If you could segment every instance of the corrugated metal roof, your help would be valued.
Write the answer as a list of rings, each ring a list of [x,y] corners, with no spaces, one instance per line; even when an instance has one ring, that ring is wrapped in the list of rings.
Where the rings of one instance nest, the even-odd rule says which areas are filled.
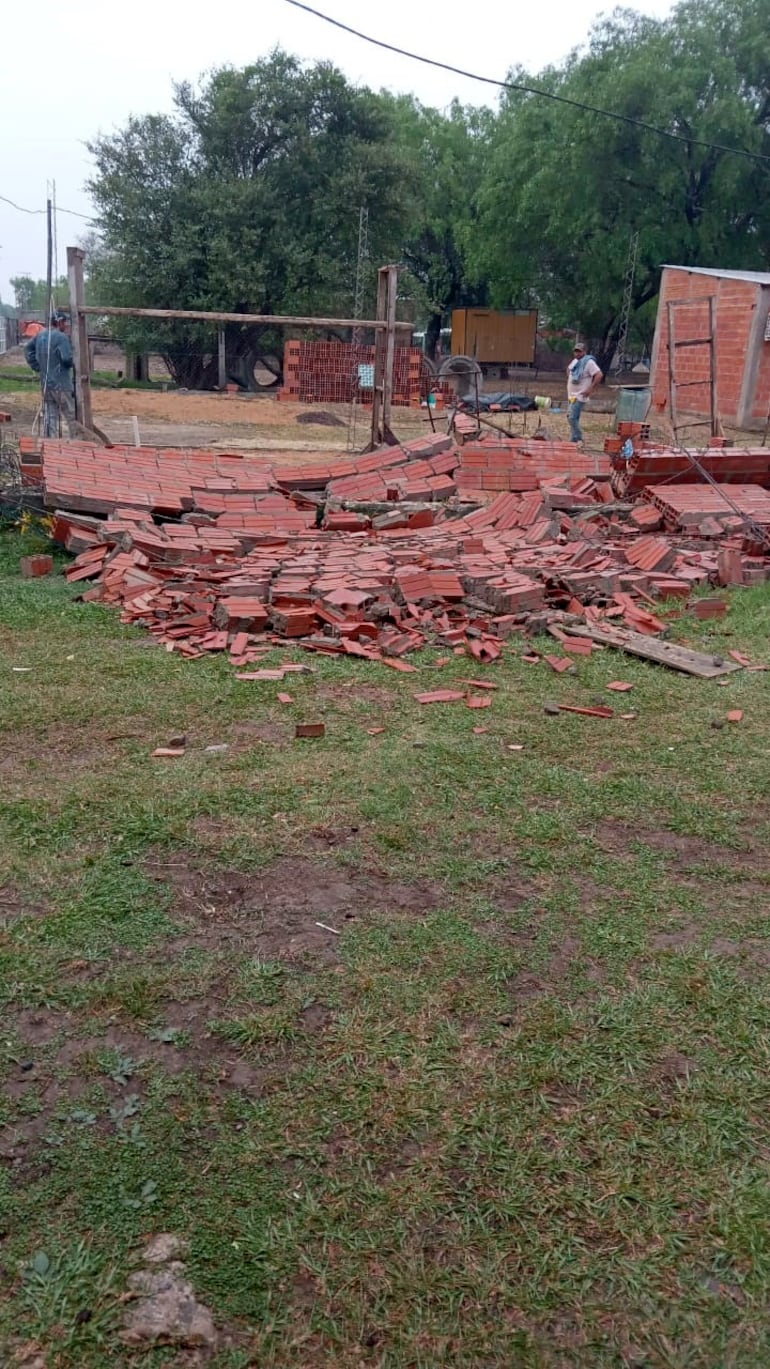
[[[748,271],[717,268],[702,268],[691,266],[684,266],[672,264],[665,264],[663,269],[673,269],[701,275],[738,279],[752,283],[763,285],[770,285],[770,272]]]

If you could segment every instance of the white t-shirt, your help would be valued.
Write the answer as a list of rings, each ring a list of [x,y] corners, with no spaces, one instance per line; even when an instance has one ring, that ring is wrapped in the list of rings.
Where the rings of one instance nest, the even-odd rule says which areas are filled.
[[[586,400],[590,391],[592,379],[600,372],[600,368],[591,356],[583,358],[573,358],[568,367],[568,380],[567,391],[569,400]],[[584,362],[578,382],[573,381],[573,372],[579,361]]]

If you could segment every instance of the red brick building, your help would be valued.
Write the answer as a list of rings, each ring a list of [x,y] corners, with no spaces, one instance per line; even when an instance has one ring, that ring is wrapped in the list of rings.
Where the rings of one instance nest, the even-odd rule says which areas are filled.
[[[716,408],[721,419],[742,428],[766,420],[770,406],[770,273],[666,265],[663,269],[651,366],[652,407],[649,416],[670,416],[669,336],[669,302],[674,302],[673,314],[675,343],[708,338],[710,330],[710,299],[715,299]],[[675,349],[678,412],[708,417],[710,410],[709,380],[711,368],[707,343]]]

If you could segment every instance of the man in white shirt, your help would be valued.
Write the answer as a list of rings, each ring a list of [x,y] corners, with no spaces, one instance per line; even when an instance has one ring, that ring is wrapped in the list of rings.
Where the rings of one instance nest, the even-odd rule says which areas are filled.
[[[593,391],[603,381],[603,374],[593,357],[587,353],[584,343],[576,342],[573,351],[573,358],[567,369],[568,420],[570,429],[570,438],[573,443],[582,444],[583,435],[580,425],[580,418],[584,407]]]

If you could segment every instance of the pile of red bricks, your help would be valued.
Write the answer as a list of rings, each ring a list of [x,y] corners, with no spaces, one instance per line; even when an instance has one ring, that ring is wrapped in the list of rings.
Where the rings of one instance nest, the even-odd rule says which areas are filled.
[[[278,394],[279,399],[297,402],[348,403],[355,397],[371,402],[371,390],[359,389],[359,366],[374,366],[375,347],[344,342],[313,342],[289,341],[284,350],[284,383]],[[396,347],[393,382],[393,404],[418,407],[424,397],[422,379],[424,360],[421,349]]]
[[[728,508],[718,511],[719,492],[708,485],[667,484],[648,488],[634,507],[619,508],[605,470],[585,470],[594,460],[566,444],[511,441],[504,452],[512,468],[529,462],[528,487],[501,491],[488,502],[462,502],[444,485],[462,485],[466,447],[457,452],[448,438],[435,434],[394,448],[319,465],[274,468],[264,459],[227,453],[95,447],[73,442],[27,443],[25,459],[43,466],[47,504],[56,508],[54,538],[76,556],[67,578],[83,586],[83,599],[117,606],[124,622],[142,624],[170,649],[194,658],[210,651],[228,652],[236,667],[252,664],[276,642],[295,640],[305,649],[367,657],[409,670],[402,656],[431,640],[484,661],[496,659],[502,639],[562,611],[588,620],[619,618],[639,632],[658,633],[665,626],[653,611],[656,598],[687,599],[696,586],[763,581],[770,571],[766,544]],[[756,520],[770,527],[770,492],[731,483],[728,496]],[[392,505],[392,512],[366,511],[366,500]],[[578,468],[559,469],[566,458]]]

